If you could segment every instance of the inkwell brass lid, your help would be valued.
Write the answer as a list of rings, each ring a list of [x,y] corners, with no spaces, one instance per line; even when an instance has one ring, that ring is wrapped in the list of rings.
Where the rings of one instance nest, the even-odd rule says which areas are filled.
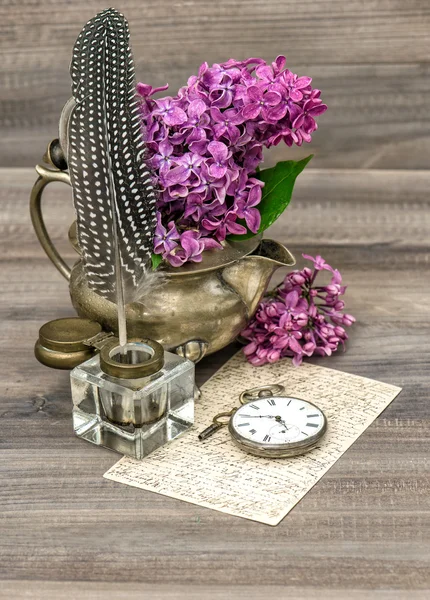
[[[39,338],[35,346],[35,357],[43,364],[50,367],[60,369],[71,369],[92,357],[97,349],[88,342],[103,331],[100,323],[86,319],[73,317],[53,320],[43,325],[39,331]]]
[[[125,353],[121,353],[121,349],[118,338],[113,337],[106,341],[100,349],[100,367],[106,374],[116,378],[131,379],[137,379],[146,377],[159,371],[164,366],[164,350],[161,344],[151,339],[130,339],[125,346]]]
[[[104,331],[98,322],[76,317],[58,319],[48,322],[39,329],[39,337],[35,346],[35,356],[43,365],[59,369],[72,369],[93,357],[96,352],[100,350],[100,367],[106,374],[116,378],[131,379],[141,379],[157,372],[164,366],[164,350],[161,344],[152,339],[129,339],[125,347],[125,352],[121,352],[118,338]]]

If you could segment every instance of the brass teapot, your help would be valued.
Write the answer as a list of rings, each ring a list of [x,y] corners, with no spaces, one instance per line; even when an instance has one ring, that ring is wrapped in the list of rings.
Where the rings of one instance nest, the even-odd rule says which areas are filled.
[[[162,270],[166,276],[166,282],[153,292],[151,297],[142,302],[137,301],[127,306],[127,326],[130,337],[148,337],[161,343],[164,347],[196,362],[206,355],[221,349],[233,341],[254,314],[268,286],[271,276],[279,267],[295,265],[295,259],[285,246],[275,241],[257,236],[242,242],[223,242],[224,249],[204,251],[202,263],[187,264],[179,268],[167,267]],[[106,330],[116,332],[117,316],[115,305],[88,288],[80,258],[71,269],[55,249],[45,226],[41,208],[43,190],[48,183],[61,181],[70,185],[70,180],[58,140],[53,140],[44,158],[54,169],[40,165],[36,166],[38,177],[31,194],[30,211],[35,232],[48,257],[63,276],[68,280],[72,303],[79,316],[96,321]],[[74,222],[69,231],[69,240],[79,255],[80,251],[76,236],[76,226]]]

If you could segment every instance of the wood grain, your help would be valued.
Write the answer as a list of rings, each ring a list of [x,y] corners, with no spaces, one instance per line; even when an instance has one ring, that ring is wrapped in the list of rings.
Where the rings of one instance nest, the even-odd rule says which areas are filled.
[[[138,77],[155,86],[169,82],[173,94],[206,59],[210,64],[234,57],[262,56],[269,61],[282,52],[287,55],[290,67],[302,74],[311,74],[329,106],[329,110],[322,118],[312,146],[315,167],[427,169],[430,149],[430,127],[427,115],[427,100],[430,90],[429,64],[430,54],[430,6],[427,0],[305,0],[246,0],[213,2],[208,0],[158,0],[127,0],[116,5],[129,18]],[[59,114],[70,93],[69,65],[72,45],[83,24],[106,4],[97,0],[65,2],[25,0],[0,3],[0,50],[2,58],[0,70],[0,166],[31,166],[39,160],[48,141],[56,136]],[[268,157],[269,163],[280,158],[304,156],[309,149],[297,149],[292,153],[284,146]]]
[[[346,353],[314,362],[402,386],[402,393],[278,527],[272,528],[102,479],[102,475],[116,460],[117,456],[73,437],[68,373],[46,369],[32,357],[38,329],[46,320],[73,314],[65,282],[45,258],[32,231],[27,208],[29,190],[36,174],[30,169],[0,170],[0,306],[2,359],[0,365],[0,598],[83,598],[209,598],[259,599],[270,593],[278,598],[382,599],[427,598],[430,592],[430,492],[428,474],[430,419],[428,399],[428,342],[430,334],[429,280],[429,198],[430,172],[308,170],[299,179],[292,205],[271,232],[299,257],[301,252],[320,253],[340,269],[348,286],[347,307],[357,318]],[[69,188],[59,185],[52,190],[45,206],[60,249],[70,261],[74,256],[64,239],[72,215]],[[204,360],[197,368],[200,384],[238,348],[232,346]]]

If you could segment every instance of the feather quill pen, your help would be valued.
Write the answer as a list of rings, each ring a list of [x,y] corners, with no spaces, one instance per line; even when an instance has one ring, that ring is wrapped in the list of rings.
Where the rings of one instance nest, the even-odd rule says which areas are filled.
[[[77,220],[77,235],[82,252],[85,273],[89,287],[105,298],[117,304],[120,347],[124,347],[127,341],[125,311],[125,306],[150,290],[156,276],[151,270],[151,264],[157,195],[152,183],[152,177],[145,160],[145,146],[142,136],[139,104],[135,91],[135,77],[128,24],[122,14],[111,7],[99,13],[86,24],[75,43],[70,70],[72,81],[72,92],[75,103],[69,119],[68,160]]]

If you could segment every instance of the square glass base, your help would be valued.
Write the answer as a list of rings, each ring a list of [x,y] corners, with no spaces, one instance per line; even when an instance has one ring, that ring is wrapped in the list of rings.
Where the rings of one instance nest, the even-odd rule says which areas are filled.
[[[107,375],[100,369],[100,360],[98,355],[75,368],[71,373],[71,381],[73,405],[73,426],[76,435],[85,440],[135,458],[141,459],[160,447],[176,438],[190,428],[194,420],[194,364],[190,361],[166,351],[164,367],[154,374],[140,379],[121,379]]]

